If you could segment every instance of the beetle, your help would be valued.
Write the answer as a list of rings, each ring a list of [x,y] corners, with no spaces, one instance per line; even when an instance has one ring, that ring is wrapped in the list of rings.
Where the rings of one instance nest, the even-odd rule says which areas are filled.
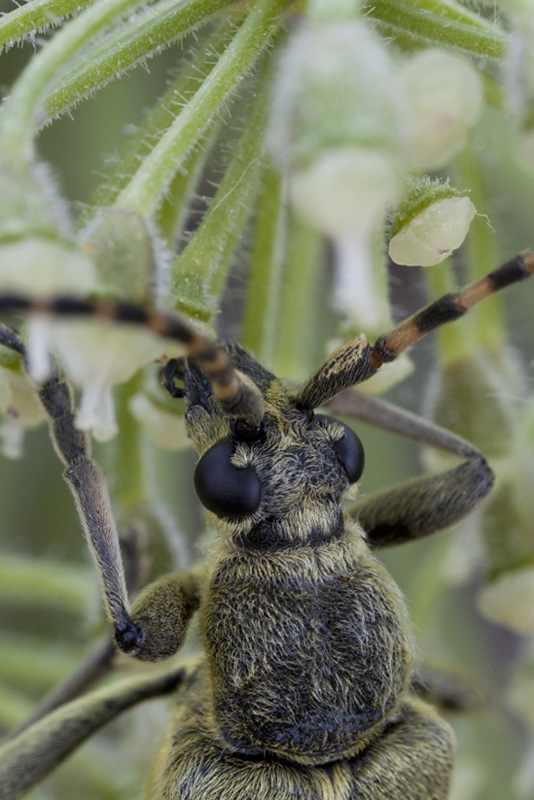
[[[154,800],[232,798],[338,798],[446,800],[453,763],[453,737],[449,724],[415,692],[421,683],[408,616],[399,590],[372,550],[433,534],[462,518],[491,491],[494,475],[480,452],[456,436],[382,402],[356,395],[348,395],[353,415],[455,454],[462,463],[441,474],[421,477],[342,507],[342,502],[361,476],[364,464],[363,446],[354,430],[315,409],[367,379],[430,331],[463,315],[479,301],[534,272],[534,253],[524,253],[460,292],[440,297],[370,345],[363,335],[341,346],[297,391],[265,369],[245,350],[198,333],[185,319],[123,304],[88,302],[66,297],[47,300],[1,295],[0,310],[112,317],[118,323],[144,325],[164,337],[184,343],[188,356],[167,363],[163,382],[172,395],[186,397],[188,432],[200,457],[194,474],[197,493],[220,537],[212,556],[189,572],[168,575],[145,588],[130,607],[109,496],[103,475],[90,456],[86,434],[76,429],[71,390],[56,371],[38,390],[100,575],[106,609],[120,649],[144,661],[163,661],[179,650],[190,618],[197,609],[204,653],[198,662],[128,679],[63,705],[13,738],[0,750],[0,799],[13,800],[45,775],[100,726],[146,697],[176,691],[172,719],[151,776],[148,796]],[[15,331],[2,325],[0,342],[25,356],[25,348]],[[461,696],[441,682],[444,705],[463,705]],[[427,674],[430,688],[440,685],[440,676]]]

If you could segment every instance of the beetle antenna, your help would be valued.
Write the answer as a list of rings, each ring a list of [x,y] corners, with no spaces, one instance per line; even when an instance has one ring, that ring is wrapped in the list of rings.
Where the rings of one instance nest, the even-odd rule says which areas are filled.
[[[302,409],[313,409],[325,403],[344,390],[368,380],[385,364],[393,361],[404,351],[435,329],[462,316],[472,307],[492,294],[534,274],[534,252],[525,252],[458,292],[444,295],[399,324],[388,333],[379,337],[372,347],[363,334],[348,342],[331,354],[323,364],[309,379],[296,397],[295,404]]]
[[[52,299],[37,299],[15,294],[1,294],[0,299],[0,311],[37,313],[55,316],[91,316],[116,322],[143,326],[160,337],[182,343],[190,356],[195,358],[211,383],[214,395],[225,415],[241,418],[254,425],[258,425],[263,416],[264,402],[262,393],[252,380],[236,368],[224,344],[199,332],[190,322],[180,315],[148,310],[134,304],[97,300],[92,301],[63,296]]]

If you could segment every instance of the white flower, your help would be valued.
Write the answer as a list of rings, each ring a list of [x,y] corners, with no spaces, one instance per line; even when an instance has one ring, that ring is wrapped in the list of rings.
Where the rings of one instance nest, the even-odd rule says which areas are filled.
[[[45,421],[46,417],[44,410],[37,398],[33,384],[26,374],[20,368],[0,366],[0,412],[4,418],[0,426],[0,437],[2,444],[2,453],[9,458],[19,458],[22,454],[22,448],[25,431],[39,426]]]
[[[391,239],[389,245],[389,255],[396,264],[415,266],[432,266],[444,260],[463,243],[469,229],[470,224],[476,214],[476,208],[468,197],[449,197],[431,203],[399,230]]]
[[[502,574],[481,591],[477,599],[477,604],[482,614],[493,621],[509,628],[519,634],[526,635],[534,635],[534,566],[526,566]]]
[[[355,318],[365,330],[376,331],[388,316],[387,301],[377,284],[371,257],[371,241],[374,231],[384,218],[387,206],[395,200],[399,189],[399,181],[395,160],[385,152],[371,148],[354,147],[328,151],[309,167],[294,174],[290,184],[290,192],[295,209],[310,224],[332,239],[336,256],[333,301],[334,306],[344,314]]]
[[[479,118],[483,107],[483,95],[481,81],[476,69],[465,58],[437,49],[428,49],[414,56],[401,68],[400,77],[403,82],[408,112],[406,120],[409,132],[403,147],[407,168],[424,171],[443,167],[462,149],[466,141],[468,130]]]
[[[139,393],[130,398],[128,405],[131,414],[144,429],[157,446],[166,450],[182,450],[191,447],[191,441],[187,434],[184,416],[176,414],[159,406],[149,397],[144,394]]]
[[[61,242],[55,242],[39,238],[29,238],[0,246],[0,291],[18,293],[33,298],[52,298],[62,295],[86,297],[95,287],[96,274],[93,262],[79,250],[69,248]],[[52,331],[55,323],[50,317],[35,313],[28,321],[28,369],[33,379],[39,383],[44,382],[50,374],[50,362],[48,353],[51,349]]]
[[[105,320],[80,320],[58,321],[53,327],[53,348],[63,364],[68,377],[74,385],[82,389],[82,396],[80,410],[75,424],[82,430],[92,430],[96,440],[105,441],[113,437],[117,431],[112,394],[112,386],[128,381],[137,371],[155,360],[167,359],[183,354],[183,348],[164,340],[147,329]]]

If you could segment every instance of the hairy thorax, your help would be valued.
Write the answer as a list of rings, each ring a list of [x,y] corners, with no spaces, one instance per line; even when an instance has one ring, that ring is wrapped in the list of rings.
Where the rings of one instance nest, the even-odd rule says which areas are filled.
[[[320,763],[359,752],[375,737],[391,716],[409,679],[412,645],[403,600],[389,575],[370,553],[359,529],[354,527],[329,543],[246,553],[227,546],[214,565],[201,609],[201,626],[207,653],[213,707],[210,715],[215,729],[212,733],[224,747],[248,755],[271,752],[279,756],[309,763]]]

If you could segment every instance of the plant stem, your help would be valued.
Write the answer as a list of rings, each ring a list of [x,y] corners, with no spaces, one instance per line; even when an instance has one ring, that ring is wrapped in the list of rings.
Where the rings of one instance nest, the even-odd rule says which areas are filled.
[[[34,1],[14,9],[0,18],[0,48],[7,47],[26,36],[34,33],[58,22],[67,15],[76,13],[89,4],[93,0],[32,0]]]
[[[376,20],[379,31],[384,35],[394,37],[400,44],[408,49],[433,45],[443,45],[458,49],[471,55],[487,58],[503,58],[508,50],[508,38],[497,26],[490,26],[487,30],[477,25],[469,24],[423,9],[416,8],[402,0],[374,0],[367,8],[368,15]]]
[[[136,7],[143,0],[98,0],[94,5],[78,17],[67,24],[54,37],[30,62],[15,84],[11,93],[1,109],[0,122],[0,138],[3,154],[9,158],[24,161],[31,160],[34,128],[43,97],[51,84],[68,62],[91,37],[108,26],[125,12]]]
[[[239,31],[207,78],[197,92],[143,163],[134,177],[117,198],[117,204],[135,209],[149,217],[153,215],[168,184],[188,153],[214,120],[220,108],[255,62],[262,51],[266,47],[279,24],[281,14],[288,0],[259,0],[254,6]]]
[[[104,43],[99,43],[97,51],[89,53],[82,65],[75,68],[66,76],[61,85],[46,99],[45,106],[47,118],[42,121],[44,125],[50,118],[58,116],[72,105],[78,102],[134,66],[142,60],[160,51],[210,19],[215,14],[235,0],[184,0],[178,4],[175,0],[165,0],[145,14],[139,15],[139,19],[129,24],[126,33],[123,27],[111,33]]]
[[[404,0],[409,4],[417,8],[431,13],[441,17],[476,27],[491,33],[495,33],[495,26],[485,18],[471,11],[464,6],[452,0]]]
[[[129,137],[117,160],[112,165],[106,178],[99,186],[90,201],[89,208],[84,217],[84,223],[96,208],[111,205],[133,176],[139,165],[170,126],[199,87],[199,80],[208,74],[228,43],[230,35],[235,29],[235,24],[243,16],[228,12],[228,19],[206,40],[201,40],[199,51],[193,53],[191,58],[176,77],[169,84],[167,89],[137,128],[134,135]],[[189,166],[184,164],[183,174],[179,171],[176,176],[188,180]]]
[[[454,164],[455,180],[458,184],[469,188],[471,199],[477,210],[477,217],[472,221],[466,243],[467,280],[471,282],[483,277],[498,266],[499,257],[495,234],[489,223],[491,212],[483,169],[477,153],[469,144],[455,160]],[[474,332],[478,342],[488,348],[499,347],[506,338],[506,328],[504,320],[502,294],[497,293],[476,306],[471,313],[474,324]]]
[[[254,243],[248,280],[248,288],[241,339],[245,348],[250,349],[265,366],[272,369],[276,337],[278,315],[281,299],[281,276],[286,235],[286,211],[285,200],[286,188],[282,175],[269,165],[263,171],[262,187],[259,200],[254,235]]]
[[[97,586],[88,569],[82,569],[77,566],[69,566],[41,560],[31,560],[13,555],[3,553],[0,562],[0,602],[48,605],[80,615],[86,611],[88,601]]]
[[[290,217],[285,260],[282,277],[284,287],[278,319],[277,334],[277,342],[273,366],[275,374],[296,379],[304,379],[314,369],[318,337],[319,321],[319,299],[322,287],[323,272],[322,268],[324,244],[320,235],[313,229],[295,217]]]
[[[48,690],[62,679],[77,666],[79,658],[79,650],[75,647],[56,643],[53,649],[47,648],[47,640],[42,638],[25,636],[4,632],[0,644],[0,680],[9,682],[17,686],[41,690]],[[37,661],[34,656],[36,652],[41,654]]]
[[[224,286],[233,256],[250,214],[258,184],[258,178],[262,164],[264,141],[270,103],[272,80],[271,71],[268,64],[256,93],[256,98],[243,133],[236,147],[230,163],[212,201],[201,223],[188,244],[176,260],[172,273],[171,301],[172,307],[208,322],[218,307],[218,297]]]
[[[197,144],[196,149],[189,153],[183,165],[183,170],[176,173],[157,212],[156,221],[158,232],[163,238],[171,252],[176,250],[177,245],[182,239],[185,227],[191,207],[191,202],[194,196],[207,159],[212,149],[215,140],[218,127],[214,126]]]
[[[141,389],[143,381],[142,375],[138,374],[126,384],[116,388],[115,398],[119,431],[114,443],[114,463],[112,471],[114,478],[112,489],[113,505],[127,514],[127,510],[147,502],[149,494],[146,485],[146,476],[144,468],[144,453],[145,443],[143,434],[139,426],[129,411],[128,406],[129,399]]]

